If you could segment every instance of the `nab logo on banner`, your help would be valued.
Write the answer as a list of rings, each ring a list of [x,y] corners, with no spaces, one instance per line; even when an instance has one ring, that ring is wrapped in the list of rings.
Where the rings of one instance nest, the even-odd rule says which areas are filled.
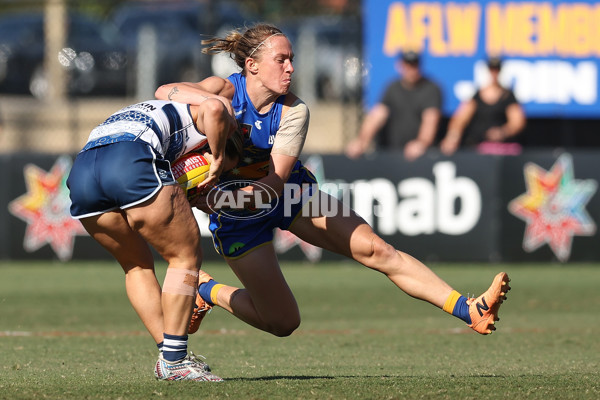
[[[446,235],[457,236],[465,234],[472,230],[480,220],[482,205],[481,192],[476,182],[469,178],[456,175],[456,165],[451,162],[440,162],[433,165],[434,181],[420,177],[410,178],[397,182],[382,178],[377,178],[352,182],[354,210],[360,215],[382,235],[392,235],[399,233],[407,236],[428,235],[438,232]],[[458,210],[454,208],[457,201],[461,204]],[[327,186],[323,185],[325,191]]]
[[[381,235],[392,236],[399,233],[407,236],[430,235],[436,233],[452,236],[459,236],[469,233],[480,221],[482,209],[482,193],[476,182],[466,176],[457,176],[456,165],[452,162],[438,162],[432,166],[434,180],[418,177],[405,179],[399,182],[381,177],[365,180],[346,181],[342,179],[326,179],[325,171],[321,157],[313,154],[304,165],[313,172],[319,182],[320,190],[339,200],[339,206],[320,211],[324,214],[330,212],[344,214],[351,208],[358,214]],[[284,253],[296,246],[300,248],[309,261],[315,262],[321,260],[322,250],[303,241],[290,232],[277,230],[273,242],[278,253]],[[309,213],[320,202],[313,200],[310,205],[304,208],[303,212]],[[455,207],[458,202],[461,207]]]

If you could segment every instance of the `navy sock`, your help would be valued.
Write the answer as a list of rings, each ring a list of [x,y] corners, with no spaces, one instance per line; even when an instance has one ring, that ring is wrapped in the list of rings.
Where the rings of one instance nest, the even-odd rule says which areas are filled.
[[[211,292],[213,287],[218,284],[217,282],[211,279],[207,282],[202,283],[199,287],[198,290],[199,295],[206,301],[209,305],[214,306],[214,304],[211,300]]]
[[[463,296],[460,296],[456,303],[452,312],[452,316],[453,315],[459,318],[465,322],[470,325],[472,323],[471,318],[469,312],[469,307],[466,302],[467,298]]]
[[[164,341],[160,341],[162,342],[156,344],[157,347],[160,353],[161,352],[163,351]]]
[[[187,353],[187,349],[188,335],[184,335],[180,336],[176,335],[172,335],[164,333],[163,350],[163,358],[168,361],[173,362],[181,361],[186,357]]]

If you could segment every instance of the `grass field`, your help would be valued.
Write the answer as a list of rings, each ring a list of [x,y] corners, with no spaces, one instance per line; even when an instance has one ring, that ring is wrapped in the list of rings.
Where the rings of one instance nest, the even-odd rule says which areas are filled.
[[[152,375],[157,353],[155,345],[127,301],[121,269],[113,263],[26,263],[0,262],[0,399],[561,399],[600,399],[600,265],[432,265],[433,269],[459,291],[478,294],[487,288],[496,272],[506,270],[512,278],[512,289],[502,311],[497,333],[483,337],[467,329],[463,323],[428,304],[413,299],[396,289],[385,277],[354,264],[323,263],[316,265],[286,263],[283,268],[300,306],[303,320],[299,329],[288,338],[277,338],[245,325],[219,308],[205,319],[200,332],[190,337],[190,350],[205,355],[214,372],[227,380],[223,383],[157,382]],[[205,269],[224,283],[238,282],[223,264],[206,264]],[[156,271],[162,281],[166,267],[161,263]]]

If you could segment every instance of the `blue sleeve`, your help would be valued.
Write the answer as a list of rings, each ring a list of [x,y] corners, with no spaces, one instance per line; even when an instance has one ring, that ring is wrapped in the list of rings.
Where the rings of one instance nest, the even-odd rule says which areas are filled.
[[[233,106],[235,109],[237,105],[244,103],[245,95],[245,77],[239,73],[235,73],[230,75],[227,79],[233,84],[235,89],[232,101]]]

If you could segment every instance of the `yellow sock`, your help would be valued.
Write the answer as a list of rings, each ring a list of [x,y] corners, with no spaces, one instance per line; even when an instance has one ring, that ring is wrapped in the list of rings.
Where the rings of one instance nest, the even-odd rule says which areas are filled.
[[[458,300],[461,296],[462,295],[455,290],[453,290],[450,294],[446,300],[444,305],[443,308],[444,311],[450,314],[452,314],[455,306]]]
[[[464,321],[468,324],[471,324],[471,319],[470,315],[469,306],[467,303],[467,298],[463,296],[459,293],[457,291],[453,290],[447,298],[443,307],[444,311],[457,317]]]
[[[217,305],[217,296],[220,289],[226,285],[220,284],[215,284],[212,288],[210,294],[211,302],[215,305]]]

